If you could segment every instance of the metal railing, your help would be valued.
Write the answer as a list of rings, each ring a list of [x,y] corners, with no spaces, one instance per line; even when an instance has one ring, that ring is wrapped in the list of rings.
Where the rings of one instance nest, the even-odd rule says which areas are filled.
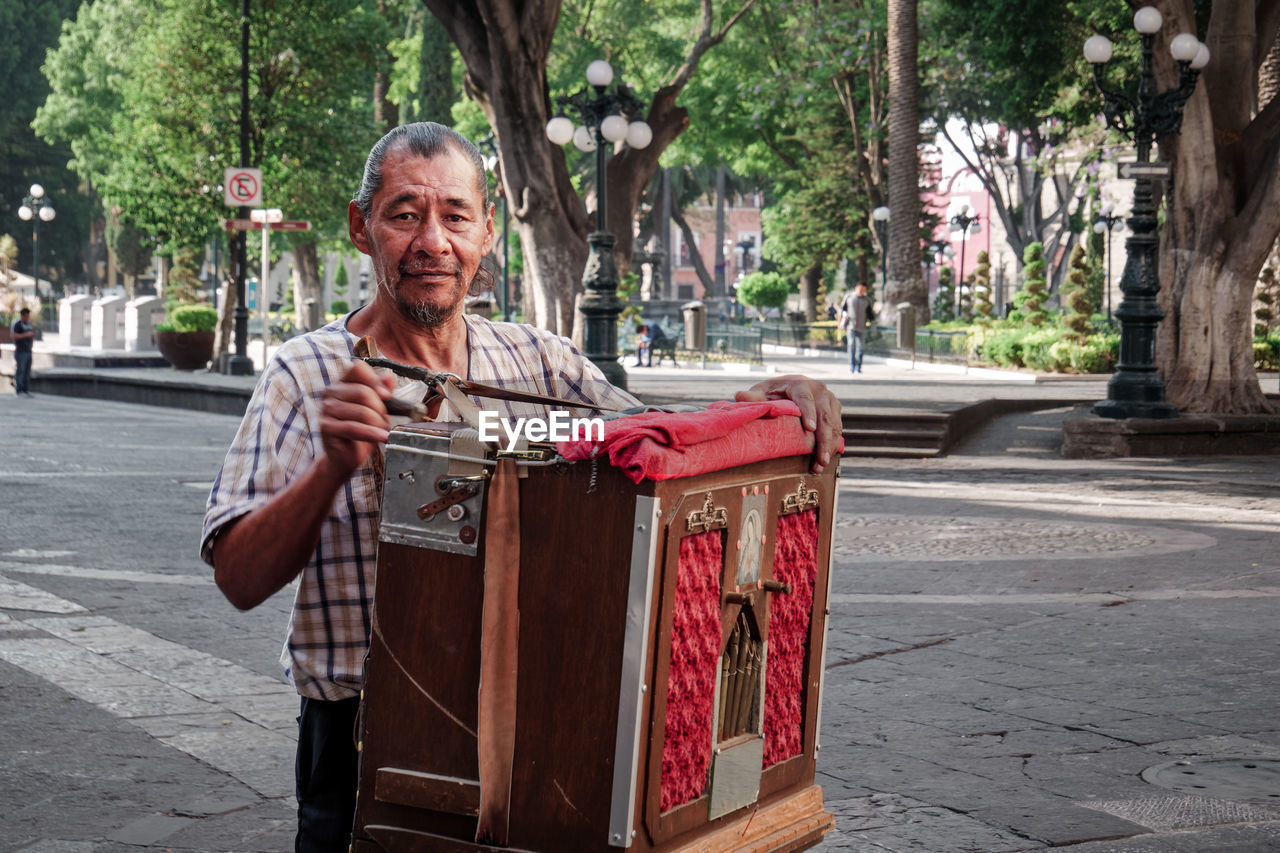
[[[753,323],[749,328],[761,330],[762,342],[770,345],[803,348],[841,349],[843,345],[841,333],[834,323],[779,323],[767,322]]]
[[[706,351],[708,357],[723,356],[727,360],[744,359],[754,364],[763,363],[763,333],[759,328],[730,325],[712,325],[707,328]]]

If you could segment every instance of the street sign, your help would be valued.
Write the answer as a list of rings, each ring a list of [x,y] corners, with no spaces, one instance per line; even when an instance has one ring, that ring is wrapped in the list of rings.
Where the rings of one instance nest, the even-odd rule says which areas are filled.
[[[262,173],[260,169],[245,167],[232,167],[224,170],[224,198],[227,205],[234,207],[254,207],[261,206],[262,196]]]
[[[1171,174],[1171,168],[1169,163],[1165,162],[1145,163],[1127,162],[1119,164],[1119,176],[1124,179],[1135,179],[1141,177],[1168,179]]]
[[[224,230],[257,231],[262,229],[262,224],[248,219],[223,219],[220,224]],[[270,230],[275,231],[310,231],[312,227],[310,221],[283,221],[270,224]]]

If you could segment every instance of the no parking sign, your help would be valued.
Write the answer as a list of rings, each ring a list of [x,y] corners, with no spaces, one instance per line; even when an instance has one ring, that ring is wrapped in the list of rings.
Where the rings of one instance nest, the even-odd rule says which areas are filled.
[[[224,196],[226,205],[234,207],[259,207],[262,203],[262,173],[260,169],[245,167],[235,167],[224,169]]]

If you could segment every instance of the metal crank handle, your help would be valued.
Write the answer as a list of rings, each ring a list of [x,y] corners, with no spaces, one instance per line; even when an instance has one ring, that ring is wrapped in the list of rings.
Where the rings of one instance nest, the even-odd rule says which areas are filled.
[[[421,403],[415,403],[394,397],[384,400],[384,405],[389,415],[411,417],[421,422],[429,419],[427,407]]]

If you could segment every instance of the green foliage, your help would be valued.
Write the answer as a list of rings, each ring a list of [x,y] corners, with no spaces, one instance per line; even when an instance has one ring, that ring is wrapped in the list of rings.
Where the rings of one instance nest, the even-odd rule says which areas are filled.
[[[1255,321],[1254,328],[1254,337],[1265,337],[1276,325],[1276,304],[1280,299],[1280,283],[1273,268],[1269,265],[1262,270],[1255,290],[1254,299],[1256,306],[1254,312]]]
[[[984,250],[978,253],[976,266],[972,276],[972,300],[974,317],[979,322],[988,322],[993,319],[994,307],[992,300],[992,292],[990,262],[988,253]]]
[[[1254,357],[1254,365],[1256,370],[1275,370],[1280,369],[1280,333],[1274,333],[1266,336],[1255,337],[1252,344]]]
[[[1020,309],[1023,315],[1023,320],[1026,324],[1037,327],[1043,325],[1048,319],[1048,313],[1042,309],[1046,298],[1045,265],[1042,254],[1043,248],[1042,243],[1036,242],[1027,246],[1023,256],[1023,285],[1019,293],[1024,295],[1020,306],[1015,296],[1015,307]]]
[[[340,299],[334,299],[330,305],[330,313],[344,315],[350,312],[349,304],[346,300]]]
[[[203,305],[181,305],[171,309],[168,313],[168,326],[172,327],[172,331],[185,332],[205,332],[212,331],[216,328],[217,320],[217,313],[214,308]]]
[[[1039,372],[1076,373],[1109,373],[1114,369],[1119,353],[1119,336],[1115,334],[1095,334],[1079,339],[1067,327],[1054,325],[1036,327],[1007,319],[986,325],[976,325],[970,328],[967,342],[970,354],[983,361],[1007,368],[1025,368]]]
[[[165,293],[167,310],[172,314],[178,307],[196,304],[198,300],[197,293],[200,285],[198,274],[201,253],[199,249],[184,246],[174,252]]]
[[[1024,367],[1022,339],[1026,336],[1026,330],[1022,328],[1009,328],[996,330],[987,335],[982,345],[981,354],[984,359],[989,360],[998,365],[1009,367]]]
[[[107,206],[118,206],[124,219],[167,246],[201,246],[226,208],[220,191],[224,167],[239,164],[239,38],[239,6],[217,0],[100,0],[82,7],[75,21],[68,24],[44,66],[52,90],[33,123],[37,133],[48,141],[70,147],[73,168],[99,190]],[[250,33],[250,164],[263,169],[264,201],[292,218],[312,220],[321,235],[345,233],[345,208],[371,140],[377,136],[367,98],[372,86],[372,56],[389,38],[384,23],[367,5],[341,0],[314,0],[304,4],[275,0],[260,0],[253,6]],[[313,241],[317,235],[305,234],[290,240]]]
[[[945,323],[956,319],[955,302],[955,290],[953,280],[953,273],[950,267],[944,266],[939,269],[938,286],[932,308],[931,316],[934,321],[940,323]]]
[[[119,271],[128,276],[136,276],[145,274],[151,266],[154,242],[147,234],[122,217],[110,216],[106,220],[105,237],[108,247],[115,253]]]
[[[1120,336],[1116,334],[1095,334],[1084,341],[1070,343],[1070,365],[1073,372],[1085,374],[1101,374],[1113,372],[1119,357]]]
[[[791,290],[789,282],[782,274],[775,272],[755,272],[745,276],[738,288],[738,298],[745,304],[758,309],[783,307]]]
[[[32,260],[32,224],[19,221],[15,212],[32,183],[41,183],[58,216],[48,227],[40,225],[39,254],[41,274],[56,282],[65,281],[65,275],[77,275],[81,268],[79,256],[92,219],[98,216],[91,199],[77,190],[78,179],[67,167],[68,151],[40,142],[30,125],[38,108],[50,90],[41,70],[47,50],[56,44],[63,20],[74,15],[82,0],[1,0],[0,5],[0,80],[4,80],[4,96],[0,103],[0,207],[4,215],[5,228],[16,229],[18,253],[13,260],[14,267],[30,275]]]
[[[1068,275],[1061,289],[1061,298],[1067,309],[1067,313],[1064,322],[1073,333],[1077,341],[1082,341],[1092,333],[1093,329],[1089,318],[1096,311],[1096,305],[1090,302],[1087,284],[1089,273],[1086,256],[1086,248],[1078,243],[1072,253]]]

